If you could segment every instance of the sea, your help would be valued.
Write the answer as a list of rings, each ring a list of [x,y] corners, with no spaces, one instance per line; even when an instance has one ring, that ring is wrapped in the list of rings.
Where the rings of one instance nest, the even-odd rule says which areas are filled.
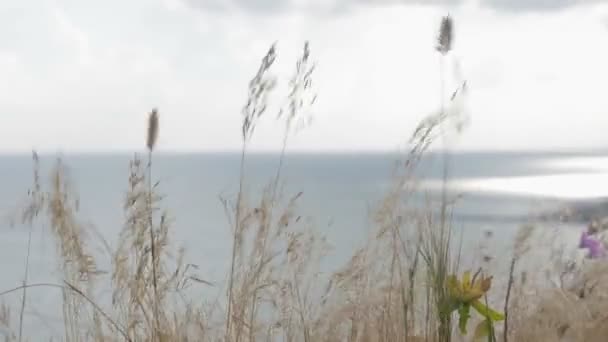
[[[603,203],[608,196],[608,153],[540,152],[451,152],[447,158],[442,153],[431,153],[424,158],[416,172],[419,189],[417,196],[419,204],[438,194],[444,183],[443,162],[447,160],[448,195],[455,199],[451,209],[453,226],[472,244],[491,231],[495,251],[501,249],[507,252],[518,229],[526,224],[544,219],[543,224],[575,234],[587,224],[584,219],[565,221],[559,214],[560,210]],[[364,244],[374,226],[372,215],[380,200],[391,189],[395,162],[404,157],[393,153],[293,153],[286,156],[282,168],[283,192],[287,197],[301,192],[296,213],[307,220],[314,229],[324,234],[333,247],[324,266],[328,271],[346,262],[353,251]],[[239,184],[240,153],[157,153],[153,160],[153,177],[164,197],[162,204],[172,219],[170,234],[171,242],[186,249],[186,262],[196,264],[201,278],[217,284],[224,282],[230,254],[230,224],[220,198],[235,199]],[[28,283],[58,282],[60,276],[55,255],[55,245],[48,222],[37,220],[32,227],[18,223],[20,211],[33,182],[33,164],[31,154],[0,156],[0,289],[0,302],[11,305],[13,330],[18,319],[17,315],[21,292],[2,293],[22,285],[24,277],[29,232],[32,228]],[[59,156],[65,165],[79,203],[78,220],[98,232],[110,247],[115,246],[125,220],[123,209],[128,183],[130,154],[98,153],[88,154],[40,155],[40,175],[43,188],[49,187],[51,169]],[[26,310],[26,331],[48,330],[48,335],[61,336],[61,326],[58,318],[60,295],[57,289],[40,287],[29,289]],[[279,163],[279,154],[253,153],[246,157],[244,189],[253,200],[274,177]],[[98,243],[94,247],[100,258],[100,267],[110,265],[104,247]]]

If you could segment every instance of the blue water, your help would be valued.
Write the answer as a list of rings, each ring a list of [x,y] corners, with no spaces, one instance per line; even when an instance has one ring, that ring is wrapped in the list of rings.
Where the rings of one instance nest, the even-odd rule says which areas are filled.
[[[391,187],[391,171],[398,154],[293,154],[286,158],[283,172],[286,196],[303,191],[297,212],[327,237],[334,247],[331,263],[337,265],[346,260],[351,252],[363,243],[372,224],[369,216],[370,210]],[[201,266],[202,277],[221,283],[230,251],[230,228],[218,196],[234,198],[238,187],[240,154],[218,154],[157,154],[154,159],[153,177],[160,181],[160,191],[167,196],[164,203],[174,220],[171,235],[173,241],[187,249],[187,261]],[[122,208],[128,183],[128,168],[131,155],[67,155],[63,157],[80,200],[79,216],[84,222],[94,225],[110,245],[114,245],[124,222]],[[500,241],[506,239],[535,212],[556,206],[560,199],[531,197],[525,194],[479,193],[473,190],[465,192],[454,208],[455,226],[477,235],[486,230],[493,230]],[[577,167],[555,169],[546,165],[547,161],[583,156],[579,154],[462,153],[451,155],[449,173],[451,181],[574,173],[598,171]],[[32,161],[29,155],[0,156],[0,212],[8,217],[25,197],[32,181]],[[28,231],[21,225],[12,226],[5,220],[0,222],[0,263],[3,267],[0,289],[21,285]],[[52,239],[45,224],[35,226],[31,264],[32,274],[30,281],[48,281],[56,276]],[[274,176],[279,156],[271,154],[250,154],[246,166],[246,190],[254,199]],[[438,181],[442,179],[441,156],[432,154],[422,162],[418,174],[421,180]],[[44,186],[48,184],[48,174],[56,156],[41,156],[41,174]],[[50,304],[57,300],[53,295],[41,293],[31,299],[39,304]]]
[[[329,235],[331,241],[348,249],[361,242],[369,226],[369,211],[391,186],[391,173],[397,154],[330,154],[324,155],[290,154],[285,161],[283,174],[286,196],[302,191],[298,213],[314,220],[315,226]],[[174,218],[174,238],[189,249],[201,250],[199,241],[225,241],[229,228],[219,196],[233,198],[238,188],[240,154],[190,154],[156,155],[154,161],[154,178],[160,181],[160,191],[166,195],[165,204]],[[130,155],[109,155],[68,155],[62,157],[68,166],[73,185],[80,197],[81,217],[95,225],[110,242],[115,239],[123,223],[122,207],[127,186]],[[469,153],[450,155],[449,177],[451,181],[491,177],[511,177],[575,172],[579,169],[551,169],[538,162],[572,156],[563,154]],[[454,208],[456,218],[461,217],[460,225],[480,226],[492,221],[507,221],[516,227],[534,209],[538,199],[521,196],[465,192]],[[29,155],[0,157],[0,210],[5,213],[10,212],[25,195],[32,182],[32,162]],[[254,197],[274,176],[279,156],[270,154],[251,154],[246,161],[246,190]],[[432,154],[422,162],[418,172],[420,178],[439,181],[442,177],[441,156]],[[226,245],[207,242],[205,249],[200,251],[206,261],[225,254]],[[41,156],[42,180],[47,181],[55,156]]]

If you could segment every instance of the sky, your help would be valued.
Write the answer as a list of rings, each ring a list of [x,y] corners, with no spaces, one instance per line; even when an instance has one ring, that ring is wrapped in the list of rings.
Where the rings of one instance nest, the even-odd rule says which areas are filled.
[[[269,46],[276,41],[278,57],[272,71],[280,85],[269,99],[269,108],[255,132],[249,148],[262,151],[280,149],[283,133],[282,124],[276,120],[276,112],[286,98],[286,85],[304,43],[308,40],[316,68],[312,77],[317,99],[310,111],[312,124],[289,138],[290,150],[325,151],[393,150],[406,142],[420,120],[439,109],[440,91],[439,55],[434,48],[441,17],[449,13],[454,21],[454,48],[446,58],[446,92],[451,92],[460,81],[466,79],[468,91],[457,110],[468,119],[465,129],[451,141],[455,149],[480,150],[598,149],[608,147],[608,85],[608,2],[578,0],[129,0],[84,1],[80,0],[13,0],[0,3],[0,152],[55,151],[130,151],[144,148],[147,112],[156,107],[160,115],[159,149],[167,151],[205,151],[241,149],[241,110],[247,99],[247,86]]]

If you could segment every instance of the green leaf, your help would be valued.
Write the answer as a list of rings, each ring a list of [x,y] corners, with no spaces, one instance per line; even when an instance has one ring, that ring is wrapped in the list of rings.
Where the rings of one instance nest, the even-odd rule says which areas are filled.
[[[478,300],[472,303],[472,305],[479,314],[493,322],[500,321],[504,320],[504,315],[490,308],[482,303]]]
[[[489,336],[490,332],[491,322],[487,320],[484,320],[479,323],[476,328],[474,334],[473,340],[476,341],[480,341],[484,338],[488,336]]]
[[[467,324],[470,317],[470,305],[462,305],[459,309],[458,311],[459,315],[459,326],[461,334],[466,335],[467,333]]]

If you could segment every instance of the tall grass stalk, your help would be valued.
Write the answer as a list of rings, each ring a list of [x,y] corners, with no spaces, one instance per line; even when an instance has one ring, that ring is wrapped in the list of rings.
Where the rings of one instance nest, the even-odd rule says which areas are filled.
[[[276,79],[268,77],[268,73],[276,58],[275,45],[274,43],[263,58],[256,74],[249,84],[247,104],[242,109],[243,120],[242,129],[242,142],[239,179],[239,186],[237,195],[232,243],[232,252],[229,277],[227,310],[226,321],[226,341],[232,341],[232,336],[231,326],[233,319],[233,304],[235,270],[239,241],[242,237],[243,232],[242,230],[243,224],[242,220],[244,183],[245,177],[245,167],[247,147],[259,119],[266,111],[268,94],[276,86]]]
[[[148,164],[147,168],[148,172],[147,182],[148,190],[147,213],[149,226],[150,246],[151,256],[152,278],[154,294],[153,301],[154,318],[155,326],[153,337],[153,341],[155,341],[155,335],[160,332],[160,325],[158,301],[158,287],[157,268],[158,258],[156,252],[156,245],[154,227],[153,210],[152,203],[153,201],[152,196],[153,192],[152,185],[152,156],[157,141],[159,128],[159,117],[157,109],[153,109],[149,115],[148,121],[146,145],[148,150]]]
[[[282,107],[278,115],[278,119],[285,117],[285,125],[278,166],[276,172],[273,190],[273,202],[276,198],[278,184],[283,166],[288,140],[294,124],[302,124],[307,119],[302,117],[302,111],[315,102],[317,97],[314,93],[310,94],[310,89],[312,85],[312,74],[316,67],[315,63],[311,63],[310,58],[310,49],[309,42],[305,41],[302,54],[296,63],[295,72],[289,82],[288,107],[285,111]]]
[[[27,245],[25,266],[23,282],[23,291],[21,304],[19,318],[19,333],[18,338],[20,342],[22,341],[23,331],[24,314],[26,305],[27,295],[27,288],[26,286],[28,282],[29,270],[29,262],[31,250],[31,245],[32,231],[33,229],[30,225],[28,233],[28,240]]]
[[[33,228],[33,222],[40,212],[43,200],[41,192],[39,172],[39,158],[37,153],[33,150],[32,154],[33,168],[33,188],[28,191],[29,198],[29,202],[22,216],[22,221],[28,226],[28,238],[26,252],[26,257],[24,271],[22,300],[19,315],[19,331],[18,336],[19,342],[21,342],[23,337],[23,330],[24,316],[27,299],[27,287],[29,275],[31,244]]]
[[[441,136],[443,143],[443,157],[441,199],[440,226],[440,233],[437,241],[431,241],[433,251],[429,250],[427,254],[427,261],[434,264],[431,268],[434,292],[439,318],[439,325],[438,336],[440,342],[450,342],[452,333],[451,328],[451,313],[445,313],[445,307],[449,300],[445,285],[449,269],[451,227],[447,227],[447,210],[448,200],[447,196],[448,186],[448,157],[446,132],[443,123],[440,124]],[[437,49],[439,53],[440,95],[440,116],[446,117],[445,98],[445,56],[452,50],[453,30],[453,22],[450,16],[447,16],[442,19],[439,31]],[[437,239],[434,233],[431,232],[431,240]]]

